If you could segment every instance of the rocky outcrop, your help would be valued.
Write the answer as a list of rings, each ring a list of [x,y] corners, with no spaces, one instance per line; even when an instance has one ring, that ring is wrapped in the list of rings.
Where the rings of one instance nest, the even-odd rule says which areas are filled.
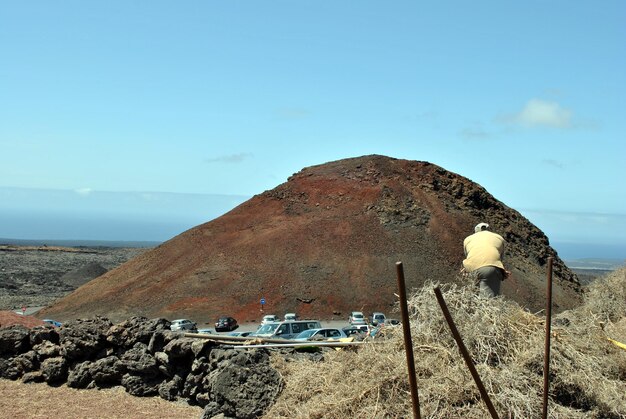
[[[29,333],[29,329],[20,325],[14,325],[3,329],[3,331],[0,335],[0,356],[10,356],[25,352],[29,347],[30,342]]]
[[[59,328],[59,334],[61,354],[64,358],[80,361],[92,359],[105,348],[106,341],[106,334],[113,324],[107,319],[100,317],[84,320],[74,320],[66,323],[63,327]]]
[[[40,326],[31,329],[21,326],[0,327],[0,377],[25,382],[45,382],[51,385],[65,384],[74,388],[104,388],[122,385],[129,394],[137,396],[159,396],[167,400],[183,400],[206,408],[203,417],[210,418],[220,414],[235,418],[256,418],[269,408],[283,388],[283,381],[279,373],[270,366],[268,352],[262,349],[245,351],[223,348],[208,340],[183,337],[181,333],[169,331],[169,322],[164,319],[151,319],[135,317],[114,325],[103,316],[66,322],[59,328]]]
[[[208,374],[205,380],[208,387],[208,392],[200,393],[195,397],[208,401],[203,417],[208,419],[220,413],[230,417],[255,418],[261,416],[265,410],[269,408],[280,392],[282,385],[281,378],[277,371],[270,366],[267,352],[257,350],[249,352],[222,351],[216,350],[211,355],[210,365],[214,367]]]

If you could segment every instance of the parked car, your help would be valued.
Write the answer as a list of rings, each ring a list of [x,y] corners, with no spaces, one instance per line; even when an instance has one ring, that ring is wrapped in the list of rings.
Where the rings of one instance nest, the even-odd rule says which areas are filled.
[[[342,330],[330,328],[318,328],[316,329],[310,329],[302,332],[296,336],[293,340],[296,341],[324,340],[337,340],[341,338],[347,338],[346,334]]]
[[[213,329],[207,328],[202,328],[204,329],[199,329],[198,328],[197,333],[202,334],[212,334],[214,333]]]
[[[43,319],[43,322],[54,327],[60,327],[62,324],[63,323],[50,319]]]
[[[287,321],[293,321],[298,320],[298,317],[296,313],[286,313],[284,317],[284,320]]]
[[[197,331],[196,323],[188,319],[176,319],[171,322],[170,326],[170,330],[175,331],[184,331],[186,330],[195,332],[196,331]]]
[[[217,332],[230,331],[237,329],[239,326],[236,320],[232,317],[220,317],[216,323],[215,324],[215,329]]]
[[[371,314],[371,319],[370,323],[374,326],[376,326],[384,324],[386,320],[386,315],[380,312],[375,312]]]
[[[252,331],[247,331],[243,332],[232,332],[227,335],[232,336],[246,337],[253,333]]]
[[[357,334],[369,335],[370,332],[372,328],[369,325],[365,324],[361,324],[359,325],[350,326],[342,328],[341,330],[347,335],[345,336],[359,335]]]
[[[367,323],[365,317],[362,312],[357,311],[352,311],[348,320],[349,324],[354,325],[366,325]]]
[[[277,338],[292,339],[305,330],[321,328],[320,322],[316,320],[298,320],[296,321],[287,321],[271,323],[260,326],[258,330],[250,335],[263,338]]]
[[[345,327],[342,329],[345,334],[349,337],[356,334],[360,333],[360,332],[357,328],[352,326],[347,326],[349,327]]]
[[[275,315],[265,315],[262,320],[261,323],[262,325],[274,322],[276,322],[280,321],[279,317]]]

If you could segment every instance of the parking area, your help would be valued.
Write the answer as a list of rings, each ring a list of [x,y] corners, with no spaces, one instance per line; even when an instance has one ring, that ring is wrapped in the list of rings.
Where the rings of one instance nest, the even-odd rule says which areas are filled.
[[[329,321],[320,321],[322,327],[327,328],[336,328],[341,329],[349,326],[348,321],[338,320],[331,320]],[[244,323],[240,323],[239,328],[236,330],[239,332],[243,332],[250,331],[252,332],[257,330],[260,325],[260,322],[246,322]]]

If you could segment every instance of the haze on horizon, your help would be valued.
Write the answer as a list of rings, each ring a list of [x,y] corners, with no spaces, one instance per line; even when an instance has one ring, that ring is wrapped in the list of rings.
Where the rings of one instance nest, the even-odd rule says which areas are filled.
[[[218,217],[252,197],[227,195],[202,195],[162,193],[128,193],[59,191],[0,188],[0,197],[7,202],[11,202],[11,208],[0,209],[0,239],[37,240],[136,242],[164,242],[189,229]],[[560,227],[567,231],[568,223],[579,227],[569,235],[565,233],[555,234],[545,231],[552,244],[562,257],[571,259],[584,258],[599,258],[624,259],[626,248],[618,234],[611,236],[611,231],[597,230],[598,218],[604,218],[610,221],[602,224],[614,226],[625,225],[625,217],[591,214],[540,213],[534,214],[535,218],[552,217],[545,225]],[[33,198],[37,201],[44,201],[48,203],[45,210],[32,210],[36,205],[27,203]],[[559,224],[561,219],[567,222]],[[560,239],[554,242],[553,237]],[[583,237],[576,235],[583,233]]]
[[[418,4],[403,0],[391,5],[370,1],[332,3],[248,2],[209,3],[195,0],[179,4],[157,0],[148,5],[115,0],[101,4],[72,1],[53,3],[37,0],[25,3],[5,2],[0,5],[0,95],[0,237],[11,238],[161,241],[221,215],[255,194],[274,188],[302,168],[344,158],[373,154],[430,162],[477,182],[506,205],[519,211],[557,243],[611,248],[626,258],[626,210],[622,182],[626,177],[625,119],[626,77],[624,5],[616,0],[597,5],[562,1],[504,4],[499,2]]]

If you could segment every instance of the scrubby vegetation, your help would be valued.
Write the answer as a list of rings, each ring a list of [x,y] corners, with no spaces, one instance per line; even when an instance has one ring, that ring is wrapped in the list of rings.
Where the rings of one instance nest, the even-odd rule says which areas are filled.
[[[529,313],[512,301],[501,298],[488,300],[477,297],[472,289],[449,284],[429,283],[410,298],[411,328],[422,418],[484,418],[490,415],[452,337],[433,292],[434,287],[439,286],[484,384],[500,417],[533,418],[541,417],[542,407],[545,326],[544,313]],[[595,281],[587,290],[584,305],[552,317],[549,416],[565,418],[626,418],[626,352],[607,339],[626,342],[626,267]],[[348,417],[373,418],[410,417],[412,410],[405,355],[401,328],[387,328],[385,339],[377,339],[356,351],[344,350],[326,354],[324,361],[288,360],[276,355],[273,363],[285,378],[286,388],[266,417],[344,418]]]

